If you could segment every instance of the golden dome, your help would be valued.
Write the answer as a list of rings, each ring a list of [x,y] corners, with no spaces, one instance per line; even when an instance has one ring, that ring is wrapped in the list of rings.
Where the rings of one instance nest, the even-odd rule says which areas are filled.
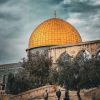
[[[29,49],[42,46],[48,46],[61,45],[65,45],[74,44],[78,43],[82,41],[80,36],[78,32],[72,25],[65,21],[61,19],[57,18],[51,18],[53,19],[49,19],[40,24],[33,32],[29,40]]]

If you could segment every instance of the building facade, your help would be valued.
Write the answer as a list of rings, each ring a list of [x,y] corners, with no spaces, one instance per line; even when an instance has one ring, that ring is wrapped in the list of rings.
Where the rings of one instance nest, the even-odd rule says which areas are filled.
[[[72,57],[74,57],[81,52],[83,52],[84,57],[87,59],[91,59],[93,57],[100,57],[100,40],[98,40],[82,42],[82,39],[79,33],[71,24],[67,22],[62,19],[56,18],[53,18],[49,19],[45,21],[38,26],[37,27],[33,32],[31,36],[30,37],[29,42],[29,46],[27,50],[25,51],[29,52],[30,51],[31,53],[35,53],[36,51],[48,53],[48,56],[51,57],[52,57],[53,63],[54,64],[58,63],[57,62],[57,59],[60,59],[58,58],[65,55],[63,54],[67,54],[71,56]]]

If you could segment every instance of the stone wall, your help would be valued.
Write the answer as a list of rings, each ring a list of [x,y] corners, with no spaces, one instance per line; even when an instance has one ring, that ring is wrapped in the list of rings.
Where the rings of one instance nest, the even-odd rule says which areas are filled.
[[[86,91],[84,95],[84,97],[85,99],[83,100],[100,100],[100,87],[98,87],[96,88],[90,89],[90,91]]]
[[[34,89],[21,93],[17,95],[9,95],[4,93],[6,92],[1,92],[0,95],[0,100],[28,100],[33,99],[40,96],[43,96],[44,91],[47,90],[48,90],[48,93],[52,93],[52,92],[56,91],[57,87],[58,86],[52,85],[46,85],[48,86],[39,87],[41,88]]]
[[[57,60],[60,56],[61,54],[65,52],[69,54],[70,56],[75,57],[81,50],[85,50],[89,52],[91,55],[91,56],[94,55],[95,56],[96,55],[99,50],[100,52],[100,40],[96,40],[98,41],[93,41],[81,43],[74,45],[69,45],[65,46],[67,45],[61,46],[56,46],[52,47],[48,50],[49,52],[49,56],[52,57],[53,63],[55,64]]]

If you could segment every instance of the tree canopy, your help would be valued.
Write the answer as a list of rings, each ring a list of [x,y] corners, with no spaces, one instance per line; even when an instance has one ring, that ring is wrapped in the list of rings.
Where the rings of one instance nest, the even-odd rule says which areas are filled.
[[[56,60],[58,61],[59,73],[59,78],[58,76],[59,80],[59,84],[63,85],[64,84],[71,89],[75,89],[78,86],[80,86],[80,88],[87,88],[94,87],[100,85],[100,59],[98,59],[95,57],[93,57],[87,56],[83,54],[86,51],[82,51],[77,55],[75,56],[77,57],[72,57],[66,53],[62,55],[64,56],[58,58],[60,59]],[[62,58],[65,58],[65,60],[63,59],[62,61]]]
[[[49,58],[45,53],[41,53],[38,52],[34,53],[29,53],[28,56],[27,60],[26,58],[23,58],[22,62],[21,63],[21,64],[23,68],[23,70],[19,71],[15,76],[11,74],[9,74],[7,84],[7,89],[8,89],[10,93],[15,94],[25,91],[29,89],[36,88],[40,86],[46,85],[49,81],[49,77],[48,79],[49,75],[50,67],[52,66],[52,62],[51,58]]]

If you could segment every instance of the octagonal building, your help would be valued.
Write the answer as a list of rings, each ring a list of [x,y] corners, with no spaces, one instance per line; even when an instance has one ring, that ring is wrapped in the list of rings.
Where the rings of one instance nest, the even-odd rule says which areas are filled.
[[[92,56],[96,56],[99,55],[100,57],[100,40],[90,41],[82,42],[82,39],[79,32],[78,32],[74,26],[67,22],[62,19],[56,18],[53,18],[49,19],[43,22],[34,29],[30,37],[29,42],[28,49],[25,51],[29,52],[30,51],[32,53],[36,53],[34,52],[38,51],[42,53],[45,52],[49,55],[48,56],[52,57],[54,65],[55,64],[56,64],[57,59],[62,56],[63,58],[63,54],[68,54],[73,57],[74,57],[78,54],[79,54],[80,51],[84,51],[84,53],[88,55],[85,56],[88,56],[90,59]]]

